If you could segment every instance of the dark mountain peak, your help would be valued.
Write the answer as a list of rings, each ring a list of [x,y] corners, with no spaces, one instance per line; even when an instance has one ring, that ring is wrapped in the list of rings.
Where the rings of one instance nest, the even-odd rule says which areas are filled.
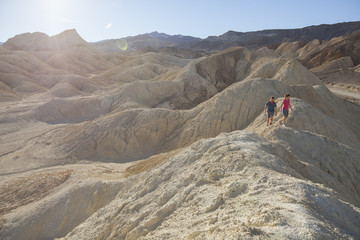
[[[227,33],[222,34],[222,36],[226,35],[231,36],[236,36],[244,34],[243,32],[239,32],[231,30],[229,31],[225,32]]]
[[[190,36],[180,35],[182,34],[171,35],[164,33],[160,33],[156,31],[155,32],[149,33],[144,34],[144,35],[157,39],[161,40],[174,41],[197,41],[202,39]]]
[[[146,35],[153,38],[165,38],[165,39],[170,37],[172,36],[164,33],[160,33],[156,31],[153,32],[144,34],[145,35]]]

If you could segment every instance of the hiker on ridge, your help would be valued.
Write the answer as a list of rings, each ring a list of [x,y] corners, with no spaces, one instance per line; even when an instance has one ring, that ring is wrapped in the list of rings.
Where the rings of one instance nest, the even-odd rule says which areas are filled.
[[[267,126],[269,126],[269,118],[270,120],[270,125],[272,124],[274,115],[275,113],[275,117],[277,115],[277,111],[276,102],[274,101],[274,97],[271,97],[269,101],[266,103],[264,111],[265,111],[265,114],[267,111]]]
[[[284,117],[283,120],[280,121],[280,124],[285,124],[287,117],[288,119],[289,110],[289,106],[292,111],[293,111],[293,109],[290,103],[290,94],[286,94],[285,97],[282,102],[281,107],[283,109],[283,113]]]

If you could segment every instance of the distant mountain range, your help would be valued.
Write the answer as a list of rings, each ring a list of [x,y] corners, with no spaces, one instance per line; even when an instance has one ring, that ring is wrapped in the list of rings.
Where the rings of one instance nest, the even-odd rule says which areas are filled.
[[[160,33],[156,31],[155,32],[143,34],[152,38],[156,38],[161,40],[166,41],[174,42],[180,44],[193,43],[201,40],[201,38],[196,38],[196,37],[180,35],[181,34],[175,35],[169,35],[164,33]]]
[[[211,36],[198,42],[191,47],[194,49],[219,50],[234,46],[243,46],[253,49],[271,45],[276,43],[280,43],[290,41],[301,41],[308,42],[315,39],[324,40],[328,40],[335,37],[351,33],[360,29],[360,21],[355,22],[351,22],[332,24],[333,25],[326,24],[315,26],[311,26],[299,29],[282,29],[266,30],[250,32],[241,32],[229,31],[222,35],[218,36]]]
[[[149,47],[153,49],[158,50],[165,47],[174,47],[182,49],[189,48],[202,39],[190,36],[176,35],[169,35],[164,33],[160,33],[155,31],[155,32],[122,38],[124,40],[126,40],[129,50],[140,50]],[[117,52],[122,51],[117,44],[120,39],[112,39],[108,40],[105,40],[93,43],[92,44],[99,49],[108,52]]]
[[[360,29],[360,21],[355,22],[351,22],[332,24],[326,24],[296,29],[281,29],[267,30],[248,32],[243,32],[229,31],[219,36],[210,36],[206,39],[202,39],[189,36],[175,35],[170,35],[163,33],[154,32],[130,37],[122,38],[126,40],[130,51],[134,51],[149,47],[158,50],[165,47],[174,47],[180,49],[188,48],[193,50],[210,51],[222,50],[229,47],[238,46],[243,46],[252,49],[268,46],[275,44],[279,45],[284,42],[293,41],[298,41],[309,42],[315,39],[324,40],[328,40],[335,37],[351,33]],[[111,39],[93,43],[94,46],[103,51],[112,52],[121,51],[116,43],[121,39]]]

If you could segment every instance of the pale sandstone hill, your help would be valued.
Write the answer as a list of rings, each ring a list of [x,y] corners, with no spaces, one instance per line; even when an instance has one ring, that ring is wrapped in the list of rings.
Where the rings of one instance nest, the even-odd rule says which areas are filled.
[[[275,53],[282,56],[290,56],[295,57],[305,66],[317,75],[324,83],[348,83],[360,86],[360,81],[359,76],[355,70],[354,65],[358,65],[360,62],[360,46],[359,42],[360,38],[360,30],[351,34],[337,37],[327,41],[314,40],[306,44],[302,42],[285,42],[283,43],[275,49]]]
[[[187,60],[161,53],[130,54],[117,56],[101,55],[108,67],[95,71],[88,69],[81,75],[51,66],[41,60],[33,66],[46,65],[34,79],[31,70],[8,63],[13,66],[12,73],[23,76],[21,83],[36,83],[47,92],[21,94],[22,100],[13,100],[0,104],[0,162],[2,166],[0,174],[0,200],[1,206],[0,239],[52,239],[58,237],[69,239],[238,239],[289,238],[293,239],[332,238],[355,239],[360,236],[360,190],[358,185],[360,173],[360,144],[360,107],[333,95],[314,74],[308,71],[293,57],[280,57],[266,47],[255,52],[244,48],[233,48],[213,55],[194,60]],[[279,99],[287,92],[291,93],[295,110],[285,127],[279,125],[277,116],[274,125],[266,128],[263,107],[271,95]],[[21,55],[34,57],[33,51],[19,51]],[[127,162],[144,159],[127,165],[100,162]],[[11,86],[16,80],[7,80],[7,89],[15,92]],[[76,65],[76,55],[71,55],[70,65]],[[12,50],[4,49],[6,55],[16,54]]]
[[[116,195],[121,188],[121,183],[126,173],[125,169],[128,165],[103,164],[89,165],[80,164],[68,166],[48,168],[33,171],[13,176],[8,180],[3,181],[0,190],[0,200],[1,204],[0,213],[0,235],[1,239],[52,239],[66,234],[75,226],[79,224],[100,208],[108,204]],[[29,224],[30,221],[35,224]]]
[[[339,96],[355,103],[360,104],[360,72],[356,70],[357,68],[353,63],[351,57],[347,56],[329,62],[319,66],[311,69],[328,87],[333,93]]]
[[[3,86],[0,91],[0,101],[18,100],[39,93],[43,93],[47,96],[59,97],[63,98],[82,95],[87,95],[92,93],[101,87],[94,84],[89,77],[96,72],[107,69],[122,61],[120,55],[104,54],[86,42],[79,36],[75,30],[70,30],[51,37],[41,33],[29,33],[16,36],[10,39],[0,47],[0,83]]]
[[[360,104],[360,75],[358,71],[356,71],[357,66],[360,62],[360,47],[359,42],[360,36],[360,32],[358,31],[351,34],[337,37],[327,41],[314,40],[306,44],[303,42],[287,42],[283,43],[279,46],[273,46],[277,55],[295,57],[314,74],[319,77],[322,82],[326,84],[333,93],[348,100]]]
[[[311,71],[319,77],[319,79],[330,86],[343,86],[348,88],[349,90],[360,91],[360,72],[356,71],[356,67],[353,62],[350,56],[346,56],[348,57],[343,57],[329,62],[321,65],[317,67],[312,68]]]
[[[266,51],[260,51],[252,53],[243,48],[237,48],[206,58],[192,61],[182,69],[174,80],[161,80],[157,78],[121,84],[119,89],[99,97],[93,96],[80,99],[54,99],[30,111],[29,117],[33,120],[59,124],[78,122],[77,125],[61,125],[39,137],[43,140],[35,139],[29,140],[26,145],[19,151],[6,155],[4,162],[10,165],[13,157],[19,155],[18,161],[35,155],[44,162],[49,162],[48,156],[60,156],[61,161],[75,161],[72,158],[122,162],[141,159],[157,153],[171,150],[188,145],[202,138],[212,137],[222,132],[226,132],[245,128],[261,110],[264,103],[270,95],[280,96],[294,84],[306,84],[315,85],[320,84],[319,80],[293,59],[280,59]],[[235,79],[230,82],[229,72],[222,69],[233,69]],[[219,93],[223,89],[236,81],[239,82]],[[146,69],[149,64],[141,65],[139,69]],[[130,70],[137,63],[129,62]],[[211,71],[206,66],[213,66],[216,71]],[[32,149],[42,149],[40,153],[35,153]],[[176,110],[190,107],[196,106],[188,110]]]
[[[37,159],[31,166],[51,164],[58,162],[71,162],[81,159],[122,162],[141,159],[152,155],[186,146],[202,138],[213,137],[222,132],[228,132],[245,128],[258,115],[269,96],[280,96],[285,92],[290,92],[314,105],[331,117],[346,122],[346,128],[359,136],[359,131],[355,123],[359,110],[355,107],[332,96],[328,91],[316,92],[312,86],[319,85],[319,80],[293,59],[279,58],[265,50],[252,53],[243,48],[236,48],[210,57],[193,61],[184,66],[182,61],[167,57],[164,59],[173,60],[173,65],[178,64],[179,73],[175,79],[159,79],[163,74],[155,75],[150,79],[127,83],[111,80],[109,84],[121,86],[116,90],[110,90],[108,95],[69,99],[54,99],[23,113],[25,118],[57,125],[49,126],[49,132],[40,131],[40,136],[29,140],[17,151],[7,153],[3,159],[3,164],[13,171],[13,157],[19,162],[29,158]],[[119,71],[123,72],[127,68],[148,69],[149,63],[143,64],[136,59],[125,63],[122,67],[110,70],[110,75],[104,75],[104,83]],[[160,64],[161,55],[152,53],[144,55]],[[352,138],[345,137],[347,144],[352,143],[356,146],[358,137]],[[187,110],[176,110],[190,107],[196,106]],[[335,105],[341,111],[333,111]],[[232,78],[228,74],[233,74],[234,80],[227,80]],[[222,69],[232,69],[232,73]],[[42,149],[38,153],[32,149]],[[349,117],[348,112],[354,113]],[[70,125],[65,123],[79,123]],[[332,133],[331,137],[338,136]]]
[[[110,67],[108,61],[102,56],[101,52],[81,38],[75,30],[67,30],[57,35],[50,37],[42,33],[27,33],[15,36],[7,41],[2,46],[8,49],[30,53],[54,68],[72,72],[78,74],[84,74],[104,69]]]
[[[70,29],[72,30],[67,30],[57,35],[50,37],[43,33],[38,32],[32,33],[27,33],[16,35],[15,37],[11,38],[2,45],[11,50],[39,51],[54,50],[63,50],[74,47],[82,45],[88,45],[88,43],[79,36],[75,29]]]
[[[262,115],[247,130],[258,132],[262,137],[246,131],[238,131],[199,141],[189,147],[168,156],[166,161],[154,169],[134,176],[126,180],[122,180],[115,166],[93,167],[91,171],[84,168],[79,177],[79,166],[73,167],[71,179],[53,194],[43,200],[41,212],[37,204],[32,204],[26,213],[26,218],[22,217],[25,209],[9,216],[2,232],[4,239],[38,239],[62,236],[64,232],[95,211],[94,207],[86,207],[87,211],[78,214],[76,209],[76,199],[81,202],[83,207],[97,203],[103,207],[83,223],[73,230],[65,239],[152,239],[166,238],[173,239],[203,238],[208,239],[229,238],[242,238],[261,239],[265,237],[302,239],[307,238],[335,238],[352,239],[358,236],[360,213],[359,207],[360,191],[358,184],[360,170],[358,161],[360,153],[356,150],[317,134],[302,130],[297,125],[296,118],[290,118],[287,127],[276,124],[270,128],[264,127]],[[313,119],[323,114],[302,100],[293,99],[294,108],[301,113],[313,109]],[[67,168],[57,169],[59,175]],[[54,170],[48,169],[49,173],[55,174]],[[151,158],[142,164],[156,159]],[[105,177],[113,180],[103,181]]]
[[[296,152],[287,149],[285,144],[271,143],[266,139],[245,131],[236,132],[221,135],[213,139],[202,140],[185,149],[155,169],[128,179],[117,196],[111,203],[97,212],[67,235],[64,239],[146,239],[219,239],[223,238],[230,239],[247,238],[252,239],[275,238],[285,239],[338,238],[350,239],[359,236],[359,208],[338,199],[352,200],[353,203],[358,204],[359,189],[353,189],[359,179],[359,169],[354,169],[352,164],[358,164],[359,152],[347,148],[306,132],[299,133],[289,128],[281,128],[277,130],[282,138],[292,134],[291,144],[303,141],[314,144],[320,144],[318,152],[305,156],[301,152]],[[330,185],[334,182],[343,187],[348,185],[339,183],[345,177],[352,182],[347,191],[353,192],[349,199],[328,187],[308,181],[309,176],[319,176]],[[320,165],[335,161],[345,156],[344,164],[337,172],[341,176],[332,176],[332,169]],[[315,162],[308,167],[306,162]],[[324,159],[319,165],[318,158]],[[353,198],[356,193],[357,199]]]

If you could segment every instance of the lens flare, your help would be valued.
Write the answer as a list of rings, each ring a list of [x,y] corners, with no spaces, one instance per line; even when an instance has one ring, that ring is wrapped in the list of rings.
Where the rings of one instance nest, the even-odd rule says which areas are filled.
[[[126,51],[128,47],[127,41],[124,39],[119,39],[118,41],[117,39],[116,45],[117,43],[117,47],[124,51]]]

